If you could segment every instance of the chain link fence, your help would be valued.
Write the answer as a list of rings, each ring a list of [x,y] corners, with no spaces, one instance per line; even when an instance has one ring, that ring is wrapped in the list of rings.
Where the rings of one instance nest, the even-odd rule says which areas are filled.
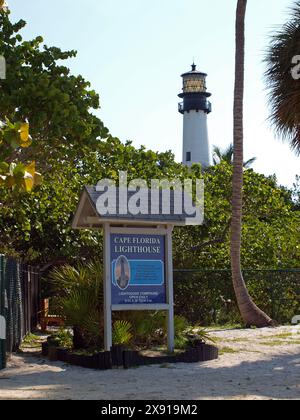
[[[5,367],[6,363],[6,353],[10,353],[18,349],[25,335],[34,330],[37,326],[39,322],[40,290],[40,277],[38,271],[31,267],[18,262],[13,259],[0,256],[0,369]]]
[[[232,282],[231,270],[208,270],[200,269],[198,270],[174,270],[174,277],[175,301],[175,310],[177,314],[186,317],[189,322],[193,324],[197,323],[208,326],[213,324],[240,323],[241,319],[236,303]],[[270,270],[254,270],[249,269],[243,271],[245,281],[251,295],[256,303],[274,319],[282,324],[289,323],[296,315],[300,315],[300,269]]]
[[[5,258],[0,255],[0,369],[4,369],[6,362],[5,354],[6,354],[6,314],[7,310],[5,290],[5,285],[4,272],[5,270],[4,259]]]

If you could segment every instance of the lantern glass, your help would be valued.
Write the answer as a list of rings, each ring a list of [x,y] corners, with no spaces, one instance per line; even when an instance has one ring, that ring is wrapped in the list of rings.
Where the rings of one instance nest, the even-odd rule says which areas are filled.
[[[197,93],[206,92],[206,83],[205,76],[200,74],[189,74],[183,78],[183,92],[186,93]]]

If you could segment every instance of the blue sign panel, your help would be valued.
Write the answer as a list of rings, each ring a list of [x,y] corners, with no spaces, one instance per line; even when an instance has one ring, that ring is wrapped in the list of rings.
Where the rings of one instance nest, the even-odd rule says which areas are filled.
[[[165,266],[165,236],[161,235],[127,234],[111,234],[111,256],[112,290],[112,305],[149,304],[166,304]]]

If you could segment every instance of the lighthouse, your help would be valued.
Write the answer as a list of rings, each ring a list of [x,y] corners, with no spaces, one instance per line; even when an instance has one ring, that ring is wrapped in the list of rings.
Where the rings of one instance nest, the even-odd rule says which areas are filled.
[[[202,72],[198,71],[194,63],[190,72],[182,74],[183,82],[183,87],[182,92],[178,96],[183,99],[183,102],[179,103],[179,111],[183,116],[183,163],[188,166],[190,166],[195,163],[199,163],[204,167],[210,166],[210,152],[208,135],[207,116],[212,111],[211,104],[208,100],[212,93],[207,92],[206,83],[207,74]]]

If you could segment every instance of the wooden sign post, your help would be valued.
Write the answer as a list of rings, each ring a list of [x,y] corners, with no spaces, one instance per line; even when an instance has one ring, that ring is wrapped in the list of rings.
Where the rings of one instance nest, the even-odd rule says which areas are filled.
[[[136,216],[129,214],[109,214],[100,216],[97,210],[97,201],[102,193],[97,191],[96,187],[86,187],[83,191],[73,223],[73,228],[80,229],[103,229],[104,245],[104,334],[105,350],[109,351],[112,346],[112,311],[167,311],[168,330],[168,352],[174,352],[174,303],[173,280],[172,233],[174,226],[187,226],[189,218],[186,214],[174,214],[148,215],[140,214]],[[174,194],[170,194],[170,209],[174,208]]]

